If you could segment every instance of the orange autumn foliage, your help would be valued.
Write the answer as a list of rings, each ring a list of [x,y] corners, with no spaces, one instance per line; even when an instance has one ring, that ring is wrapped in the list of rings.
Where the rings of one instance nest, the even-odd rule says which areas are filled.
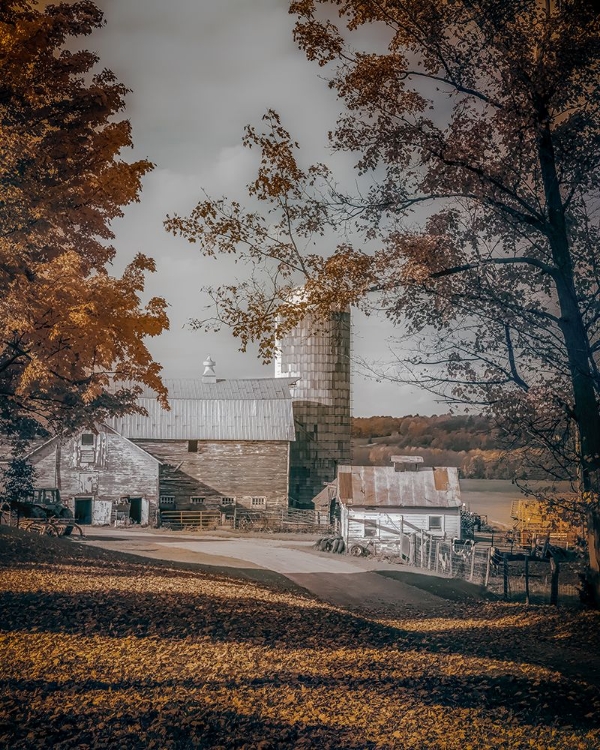
[[[129,163],[120,156],[123,149],[132,146],[130,122],[114,117],[123,110],[127,91],[110,70],[97,70],[98,57],[89,51],[72,51],[71,38],[86,35],[103,25],[102,12],[90,1],[49,5],[42,11],[35,2],[0,2],[0,418],[9,432],[26,417],[46,426],[64,426],[92,420],[110,412],[134,408],[135,388],[129,385],[111,396],[105,389],[111,380],[147,384],[165,399],[166,394],[159,377],[160,365],[154,363],[143,338],[160,334],[168,325],[165,301],[157,297],[142,305],[145,272],[154,271],[154,261],[139,254],[120,278],[110,275],[107,268],[115,255],[110,221],[123,215],[123,207],[139,198],[142,178],[153,166],[146,160]]]

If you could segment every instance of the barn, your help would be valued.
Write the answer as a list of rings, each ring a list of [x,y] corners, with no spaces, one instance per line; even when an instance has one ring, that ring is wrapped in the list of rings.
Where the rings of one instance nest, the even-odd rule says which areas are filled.
[[[392,456],[392,466],[338,466],[336,494],[340,515],[341,533],[348,547],[354,542],[393,541],[404,535],[421,532],[436,538],[461,538],[461,502],[458,471],[455,467],[432,468],[421,466],[423,458],[412,456]]]
[[[163,510],[180,510],[225,509],[233,505],[255,509],[270,509],[288,506],[290,444],[295,438],[294,420],[290,387],[294,378],[221,379],[215,376],[215,362],[208,357],[202,379],[164,380],[169,392],[170,411],[163,410],[152,391],[144,391],[137,402],[146,410],[147,415],[133,414],[110,421],[112,428],[160,462],[159,508]]]
[[[155,523],[157,515],[159,492],[160,461],[118,433],[107,424],[98,424],[94,430],[81,430],[69,437],[56,436],[35,448],[28,457],[36,472],[36,488],[59,488],[62,501],[70,507],[78,521],[83,524],[106,525],[116,521],[118,513],[125,520],[144,525]]]

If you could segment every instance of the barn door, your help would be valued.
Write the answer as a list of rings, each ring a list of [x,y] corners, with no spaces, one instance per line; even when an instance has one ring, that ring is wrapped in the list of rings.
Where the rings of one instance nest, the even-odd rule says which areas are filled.
[[[92,521],[92,525],[110,525],[112,510],[112,501],[108,500],[95,500],[93,504]]]

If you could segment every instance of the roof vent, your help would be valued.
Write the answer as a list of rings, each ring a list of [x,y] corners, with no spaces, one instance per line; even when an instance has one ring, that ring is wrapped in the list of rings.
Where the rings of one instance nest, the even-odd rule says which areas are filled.
[[[203,383],[216,383],[217,381],[215,370],[216,363],[209,354],[207,358],[203,363],[205,369],[204,370],[202,380]]]
[[[418,464],[422,464],[424,460],[422,456],[410,455],[406,455],[402,456],[391,456],[391,461],[394,465],[395,471],[414,471],[418,470]]]

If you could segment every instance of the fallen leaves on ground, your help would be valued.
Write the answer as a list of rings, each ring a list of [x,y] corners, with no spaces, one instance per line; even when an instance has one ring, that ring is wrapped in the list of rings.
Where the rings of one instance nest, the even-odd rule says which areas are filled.
[[[585,750],[600,747],[600,692],[593,676],[599,615],[486,603],[450,605],[446,612],[412,612],[403,619],[354,615],[300,595],[251,583],[82,547],[67,540],[45,540],[6,530],[0,537],[1,621],[0,746],[15,748],[279,748],[462,748]]]

